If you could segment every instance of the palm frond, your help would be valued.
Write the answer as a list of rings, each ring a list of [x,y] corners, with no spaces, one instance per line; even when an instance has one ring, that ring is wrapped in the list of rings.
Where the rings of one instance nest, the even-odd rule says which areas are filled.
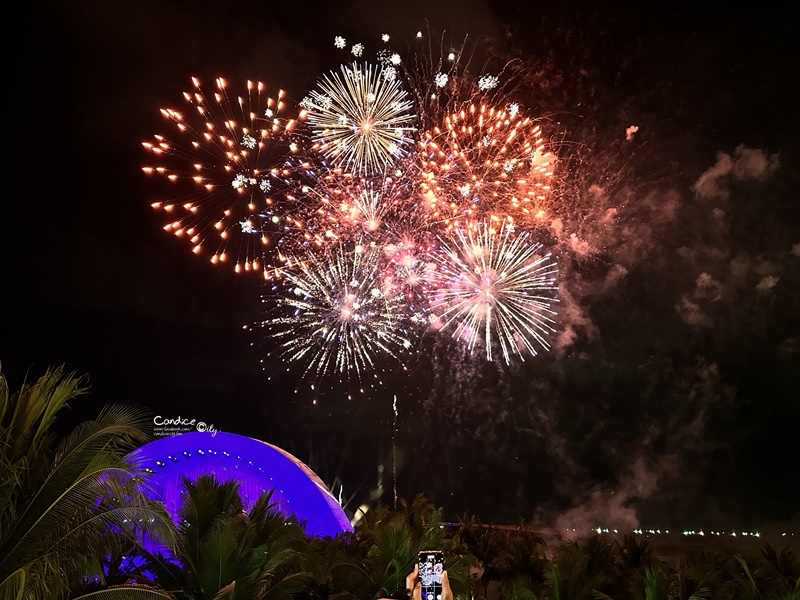
[[[72,400],[84,394],[88,389],[84,384],[87,378],[78,376],[74,373],[63,375],[60,371],[53,374],[55,385],[50,389],[41,390],[46,398],[44,409],[39,417],[37,429],[31,440],[32,446],[38,446],[41,440],[51,432],[51,428],[59,412]]]
[[[2,551],[9,553],[4,558],[0,558],[0,568],[9,564],[13,555],[15,562],[26,561],[51,547],[58,542],[68,541],[68,532],[74,528],[76,523],[83,522],[90,517],[92,509],[108,490],[109,482],[118,477],[130,476],[124,469],[112,468],[104,468],[88,473],[65,488],[47,504],[40,498],[27,508],[25,518],[20,519],[4,541]]]
[[[294,573],[283,578],[278,582],[270,584],[269,587],[260,587],[258,597],[262,600],[294,600],[301,594],[306,592],[311,582],[311,576],[307,573]]]
[[[23,600],[26,587],[27,574],[23,568],[20,568],[10,574],[4,581],[0,582],[0,598],[8,600]]]
[[[246,557],[247,549],[242,547],[241,540],[243,529],[230,521],[218,520],[199,543],[198,565],[202,565],[200,572],[196,573],[201,590],[206,597],[213,597],[223,588],[241,576],[247,575],[246,565],[242,564]]]
[[[33,384],[26,383],[15,393],[8,395],[7,383],[3,391],[4,406],[2,423],[4,438],[8,443],[4,446],[3,451],[9,460],[13,463],[24,457],[38,454],[44,449],[48,449],[52,436],[50,429],[58,412],[72,399],[84,393],[86,389],[83,385],[85,378],[77,376],[73,373],[66,374],[63,366],[49,369]]]
[[[10,398],[10,390],[6,379],[2,372],[2,364],[0,361],[0,427],[4,427],[6,414],[9,408]]]
[[[742,571],[732,570],[732,574],[740,588],[741,600],[760,600],[761,593],[747,562],[740,554],[735,554],[734,559]]]
[[[653,567],[646,567],[645,572],[644,584],[645,600],[668,600],[669,594],[669,579],[661,569]]]
[[[87,496],[97,492],[102,483],[101,473],[105,470],[122,472],[128,467],[122,455],[133,447],[134,440],[144,441],[148,438],[137,425],[138,411],[122,407],[112,406],[102,412],[97,420],[81,424],[59,445],[52,468],[42,482],[29,481],[28,486],[35,487],[25,499],[14,523],[0,541],[0,556],[8,556],[36,531],[48,525],[55,526],[66,521],[80,507],[91,506],[94,499]],[[0,566],[6,564],[4,559],[0,557]],[[117,446],[116,451],[111,451],[112,446]]]
[[[199,560],[203,537],[211,530],[217,520],[226,515],[234,515],[242,513],[242,503],[238,493],[240,482],[231,480],[220,484],[213,475],[202,475],[193,481],[184,478],[184,487],[186,491],[185,499],[179,511],[179,531],[185,545],[186,556],[195,562]]]
[[[175,596],[167,591],[159,589],[140,586],[117,586],[86,593],[75,597],[71,600],[175,600]]]
[[[513,579],[507,589],[504,590],[503,596],[503,600],[539,600],[539,596],[533,591],[533,582],[528,578],[524,576],[520,576]]]

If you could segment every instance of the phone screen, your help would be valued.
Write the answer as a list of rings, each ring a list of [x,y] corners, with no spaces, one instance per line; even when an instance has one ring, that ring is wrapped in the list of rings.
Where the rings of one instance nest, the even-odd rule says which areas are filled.
[[[442,551],[421,551],[419,555],[418,575],[420,580],[423,600],[441,600],[442,596],[442,576],[444,559]]]

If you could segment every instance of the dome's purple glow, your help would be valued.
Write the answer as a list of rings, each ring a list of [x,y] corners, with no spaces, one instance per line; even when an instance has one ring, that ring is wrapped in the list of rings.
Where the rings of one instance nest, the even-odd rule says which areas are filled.
[[[151,499],[162,501],[174,520],[180,508],[184,476],[194,481],[200,474],[212,474],[220,481],[237,480],[241,482],[239,492],[248,509],[262,492],[274,489],[272,499],[281,511],[306,523],[306,533],[316,536],[333,536],[352,529],[347,516],[330,491],[314,472],[295,457],[279,448],[255,439],[230,433],[189,432],[157,439],[132,452],[128,457],[149,473],[148,482]]]

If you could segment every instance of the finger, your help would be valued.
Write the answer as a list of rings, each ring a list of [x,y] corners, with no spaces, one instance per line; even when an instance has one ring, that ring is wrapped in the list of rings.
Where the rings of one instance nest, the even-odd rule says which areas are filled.
[[[449,579],[446,569],[442,573],[442,590],[443,588],[442,596],[442,600],[453,600],[453,596],[451,588],[449,583]]]
[[[418,565],[415,565],[414,569],[406,578],[406,590],[413,591],[417,582],[418,576]]]
[[[422,588],[421,584],[418,580],[413,588],[412,595],[412,599],[415,600],[422,600]]]

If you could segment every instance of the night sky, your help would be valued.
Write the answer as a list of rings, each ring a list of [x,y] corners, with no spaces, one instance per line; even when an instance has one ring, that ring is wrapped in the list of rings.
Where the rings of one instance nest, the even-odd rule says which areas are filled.
[[[74,405],[65,428],[115,400],[139,405],[151,415],[185,416],[278,445],[310,465],[353,508],[364,502],[392,502],[394,465],[401,498],[424,492],[451,517],[467,513],[500,523],[535,518],[547,525],[587,527],[609,524],[699,528],[788,526],[800,531],[800,478],[797,473],[800,420],[800,231],[798,145],[796,42],[788,15],[759,3],[740,11],[727,3],[698,12],[682,5],[618,4],[502,2],[291,3],[144,0],[136,3],[34,2],[24,26],[26,45],[16,50],[26,69],[5,116],[24,143],[6,158],[7,191],[3,205],[3,301],[0,362],[12,388],[60,363],[88,377],[90,394]],[[384,388],[348,398],[335,388],[315,398],[277,364],[262,364],[266,342],[250,326],[260,317],[259,281],[213,267],[160,228],[140,142],[167,129],[158,108],[179,105],[191,78],[260,79],[300,100],[320,75],[344,61],[331,44],[336,34],[377,47],[381,32],[410,42],[417,30],[446,33],[448,39],[485,36],[493,54],[521,59],[526,107],[543,115],[564,141],[561,183],[565,208],[548,241],[559,258],[560,300],[552,350],[514,368],[474,359],[441,337],[427,336],[420,342],[419,361],[383,376]],[[396,394],[399,413],[394,434],[392,400]],[[14,182],[20,164],[26,180]]]

